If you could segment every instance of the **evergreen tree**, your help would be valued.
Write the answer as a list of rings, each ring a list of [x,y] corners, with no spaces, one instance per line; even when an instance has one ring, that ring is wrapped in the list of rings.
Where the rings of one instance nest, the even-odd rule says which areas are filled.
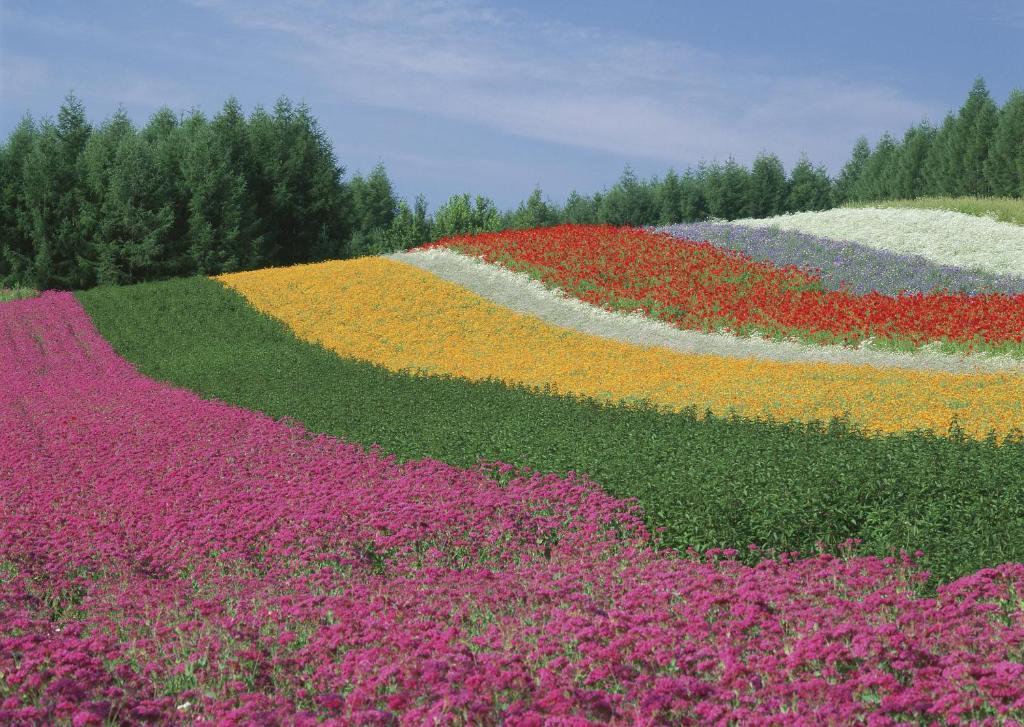
[[[861,201],[859,183],[865,168],[871,156],[871,150],[867,137],[861,136],[856,141],[850,158],[841,171],[835,187],[835,201],[838,205],[849,201]]]
[[[667,225],[681,222],[682,195],[683,189],[681,181],[675,170],[670,168],[661,182],[655,188],[655,200],[658,211],[657,225]]]
[[[206,276],[245,268],[255,253],[255,245],[251,235],[253,224],[250,199],[247,194],[245,175],[231,159],[230,144],[223,143],[231,137],[222,131],[218,134],[201,113],[193,112],[185,121],[182,128],[186,141],[182,161],[184,187],[188,192],[188,212],[187,247],[194,271]]]
[[[864,200],[883,200],[893,198],[896,186],[896,180],[900,157],[900,150],[896,141],[887,131],[880,139],[863,169],[856,187],[857,197]]]
[[[155,169],[154,196],[161,204],[170,206],[173,211],[173,223],[165,238],[163,256],[158,265],[158,272],[153,276],[159,278],[194,274],[194,263],[189,253],[187,238],[189,219],[189,195],[185,187],[182,167],[185,145],[185,133],[180,126],[178,117],[167,107],[163,107],[152,116],[146,126],[140,130],[139,135],[149,147],[152,163]]]
[[[749,171],[730,156],[724,165],[712,164],[705,171],[707,201],[710,213],[714,218],[728,220],[751,217],[751,195],[750,188],[751,180]]]
[[[655,224],[660,216],[653,184],[640,181],[627,163],[619,180],[603,197],[598,207],[598,222],[617,226],[628,225],[644,225]]]
[[[982,78],[977,78],[959,115],[953,145],[954,153],[958,154],[957,167],[957,194],[983,196],[991,193],[984,171],[985,163],[989,148],[993,141],[998,121],[998,108],[991,97]]]
[[[482,232],[493,232],[499,230],[501,225],[501,218],[493,202],[486,197],[478,196],[473,201],[467,192],[466,194],[454,195],[436,211],[433,221],[432,236],[434,240],[450,236]]]
[[[922,195],[924,188],[924,164],[936,132],[926,121],[918,125],[910,128],[904,135],[894,181],[894,198],[901,199],[911,199]]]
[[[542,193],[539,187],[535,187],[528,199],[519,205],[517,209],[509,213],[503,223],[504,227],[514,229],[528,229],[556,225],[560,222],[561,212],[557,206],[542,197]]]
[[[1024,150],[1024,91],[1015,88],[1000,111],[998,122],[984,167],[985,177],[992,194],[999,196],[1024,196]]]
[[[573,189],[568,197],[562,213],[562,220],[567,223],[574,224],[596,224],[598,219],[597,212],[597,207],[594,198],[580,195]]]
[[[802,156],[791,172],[790,189],[787,199],[787,211],[793,212],[813,210],[824,210],[830,207],[832,194],[831,187],[831,182],[826,171],[823,166],[813,167],[806,156]]]
[[[749,192],[750,196],[749,205],[750,216],[760,218],[774,216],[783,213],[788,190],[784,166],[776,155],[761,153],[754,161],[751,172]]]
[[[80,257],[85,251],[85,242],[81,234],[79,211],[81,207],[82,185],[81,157],[92,130],[86,119],[82,104],[73,94],[69,94],[60,108],[56,123],[44,119],[23,167],[23,205],[18,212],[19,228],[32,242],[32,258],[16,261],[26,276],[25,282],[40,289],[51,288],[72,289],[90,285],[88,266],[80,263]]]
[[[175,216],[173,200],[160,198],[159,170],[151,147],[137,134],[131,133],[124,136],[118,147],[103,202],[100,229],[103,235],[93,243],[96,254],[96,275],[98,284],[122,284],[155,278],[159,275],[169,237],[174,228]]]
[[[923,176],[923,190],[926,195],[950,195],[958,193],[952,171],[954,167],[951,141],[956,132],[957,121],[953,113],[948,113],[945,118],[943,124],[933,137],[924,161],[922,172]]]
[[[103,264],[105,273],[100,274],[100,250],[106,247],[109,254],[109,240],[115,224],[111,214],[113,210],[107,199],[111,186],[111,181],[119,161],[119,152],[126,139],[136,134],[135,129],[123,108],[119,108],[112,117],[92,132],[82,153],[82,186],[79,218],[81,233],[85,241],[84,249],[81,255],[84,267],[88,267],[90,280],[102,284],[120,282],[108,254]]]
[[[258,106],[248,120],[248,133],[253,161],[246,169],[248,185],[260,215],[260,248],[256,265],[279,265],[343,256],[355,217],[353,213],[354,200],[341,181],[343,170],[337,163],[329,142],[305,104],[294,106],[286,96],[276,101],[272,114]],[[394,217],[396,206],[390,183],[382,166],[371,173],[369,195],[385,198],[383,203],[361,198],[361,203],[383,206],[386,214],[375,208],[364,232],[377,228],[385,229]]]
[[[702,221],[707,219],[710,214],[707,202],[705,181],[701,169],[696,172],[688,169],[680,179],[680,222],[687,222]]]
[[[31,237],[19,221],[28,217],[24,199],[24,165],[36,142],[37,130],[31,116],[25,115],[0,149],[0,284],[18,284],[27,280],[27,274],[33,255]]]

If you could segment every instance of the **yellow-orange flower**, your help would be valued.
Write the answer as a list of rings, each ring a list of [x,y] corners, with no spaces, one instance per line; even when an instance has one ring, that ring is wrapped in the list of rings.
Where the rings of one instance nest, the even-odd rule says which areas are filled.
[[[643,348],[561,328],[499,306],[414,266],[383,258],[373,257],[223,275],[217,278],[242,294],[258,309],[287,323],[301,339],[317,342],[340,355],[370,361],[393,371],[409,370],[421,374],[449,374],[473,380],[493,379],[618,402],[647,401],[673,411],[695,406],[700,411],[786,421],[826,420],[841,415],[871,434],[926,429],[945,435],[955,417],[966,435],[982,438],[991,430],[1001,439],[1013,429],[1024,429],[1024,381],[1015,374],[959,374],[875,368],[867,365],[794,363],[677,353],[663,348]]]

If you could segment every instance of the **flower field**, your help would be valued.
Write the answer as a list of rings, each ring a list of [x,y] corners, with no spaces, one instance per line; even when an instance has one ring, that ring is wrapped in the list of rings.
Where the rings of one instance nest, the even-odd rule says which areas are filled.
[[[1024,360],[967,350],[1016,352],[1024,332],[1024,301],[1011,277],[932,260],[939,275],[975,288],[905,295],[831,284],[821,266],[781,259],[777,251],[853,244],[864,261],[887,259],[861,238],[768,237],[734,228],[701,243],[636,229],[578,226],[455,238],[407,253],[11,300],[0,309],[0,724],[222,723],[227,724],[1018,724],[1024,714]],[[798,328],[802,308],[818,310],[818,328]],[[896,343],[875,348],[868,339],[889,332]]]
[[[722,415],[732,413],[749,418],[813,421],[848,415],[852,423],[873,434],[924,429],[946,434],[956,417],[966,434],[981,439],[993,431],[1000,440],[1013,430],[1024,430],[1024,408],[1019,394],[1022,381],[1020,374],[952,374],[943,372],[897,371],[869,366],[791,363],[674,352],[625,344],[556,327],[504,308],[418,269],[391,260],[370,258],[230,274],[219,279],[247,297],[254,307],[285,322],[300,338],[318,343],[343,356],[367,360],[391,370],[454,375],[476,381],[490,379],[621,403],[640,400],[676,410],[692,407]]]
[[[972,349],[999,350],[1024,355],[1024,295],[921,293],[892,296],[871,292],[862,295],[825,289],[817,276],[794,266],[778,267],[701,241],[666,244],[665,235],[647,231],[595,226],[564,226],[544,229],[449,238],[423,247],[441,246],[527,272],[586,301],[612,309],[638,310],[681,327],[702,330],[726,328],[738,332],[754,332],[821,343],[858,344],[865,341],[903,349],[938,341]]]
[[[804,212],[768,218],[735,220],[732,225],[793,230],[839,240],[849,240],[897,254],[919,255],[939,264],[1019,276],[1024,273],[1024,225],[1011,223],[950,210],[920,209],[897,207],[876,207],[872,208],[838,208],[817,212]]]
[[[1024,276],[937,263],[920,254],[897,253],[863,243],[817,236],[791,228],[753,227],[729,223],[702,222],[667,226],[659,230],[685,240],[711,241],[715,246],[741,252],[758,261],[764,261],[781,266],[791,265],[806,269],[816,270],[825,288],[837,291],[845,289],[860,295],[875,292],[895,296],[902,292],[931,292],[942,289],[974,295],[988,293],[1018,294],[1024,292]],[[854,227],[845,232],[855,238],[860,231]]]

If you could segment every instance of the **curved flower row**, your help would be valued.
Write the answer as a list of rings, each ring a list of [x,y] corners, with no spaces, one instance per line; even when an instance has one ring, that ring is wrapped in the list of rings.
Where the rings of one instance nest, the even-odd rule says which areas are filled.
[[[376,363],[392,371],[412,370],[419,373],[456,376],[477,381],[489,379],[617,402],[645,401],[674,411],[688,409],[780,421],[824,421],[843,416],[870,434],[924,429],[946,436],[955,418],[966,435],[982,439],[993,431],[1000,441],[1014,429],[1024,429],[1020,375],[1004,373],[960,374],[876,368],[868,365],[792,363],[701,354],[682,354],[663,348],[645,348],[559,328],[501,306],[413,266],[389,259],[373,257],[222,275],[218,279],[244,295],[256,309],[282,320],[302,339],[318,343],[340,355]]]
[[[917,719],[994,723],[1023,718],[1024,565],[1001,565],[941,587],[935,599],[915,598],[913,559],[782,555],[745,568],[718,551],[685,559],[655,551],[632,509],[579,477],[542,476],[496,464],[467,472],[428,459],[399,466],[390,458],[146,379],[113,354],[71,295],[47,293],[39,299],[0,305],[0,509],[0,721],[14,723],[190,722],[327,724],[608,722],[618,724],[767,722],[892,724]]]
[[[659,346],[681,353],[712,354],[737,358],[754,358],[777,361],[841,364],[868,364],[875,367],[959,373],[1002,372],[1024,374],[1024,359],[1007,356],[965,355],[952,356],[933,350],[918,350],[902,352],[877,350],[867,347],[824,346],[757,336],[740,336],[728,333],[686,330],[636,312],[626,313],[609,311],[568,295],[560,289],[548,287],[526,273],[518,272],[440,246],[432,249],[393,253],[387,258],[418,267],[493,302],[519,313],[535,316],[550,324],[601,337],[646,347]]]
[[[446,247],[534,275],[546,283],[560,287],[583,300],[610,309],[635,309],[687,329],[723,328],[794,337],[825,343],[855,344],[870,339],[890,339],[914,346],[940,340],[972,345],[1010,344],[1018,349],[1024,340],[1024,295],[911,294],[894,297],[874,292],[862,295],[824,289],[820,279],[793,266],[780,268],[704,242],[680,243],[675,237],[639,229],[583,225],[565,225],[557,227],[453,237],[418,248]]]
[[[786,214],[768,218],[733,220],[732,225],[797,231],[840,240],[851,240],[893,253],[925,256],[937,264],[984,270],[996,274],[1024,275],[1024,225],[948,210],[868,207],[864,208],[842,208]]]
[[[898,253],[863,243],[817,236],[789,228],[751,227],[729,223],[699,222],[661,227],[656,230],[684,240],[708,241],[718,247],[740,252],[756,260],[782,267],[792,265],[819,275],[823,286],[833,291],[846,290],[861,295],[876,292],[893,296],[903,292],[929,293],[944,290],[974,295],[992,293],[1010,295],[1024,293],[1024,274],[1013,275],[938,263],[920,254]]]

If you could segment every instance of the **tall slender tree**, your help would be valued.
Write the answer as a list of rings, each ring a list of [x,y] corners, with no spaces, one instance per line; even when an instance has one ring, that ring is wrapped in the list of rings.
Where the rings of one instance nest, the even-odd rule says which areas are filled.
[[[1024,136],[1024,91],[1015,88],[1000,111],[997,125],[984,167],[985,176],[992,193],[999,196],[1024,196]]]
[[[823,166],[813,166],[806,156],[802,155],[800,159],[794,167],[791,173],[787,206],[787,210],[792,212],[829,209],[831,203],[831,182],[826,171]]]
[[[926,121],[908,129],[904,136],[895,174],[893,196],[900,199],[914,198],[922,195],[924,190],[924,179],[923,170],[925,161],[936,132]]]
[[[949,140],[950,154],[947,172],[952,193],[958,195],[983,195],[988,193],[988,185],[984,175],[984,164],[998,120],[998,109],[991,97],[983,79],[978,78],[974,83],[963,106],[958,113],[952,135]]]
[[[786,199],[788,193],[786,173],[783,164],[775,154],[760,153],[754,161],[751,172],[749,191],[750,198],[748,203],[750,214],[755,217],[770,217],[780,214],[784,211]]]
[[[28,228],[19,222],[28,218],[28,212],[25,201],[23,180],[26,161],[36,143],[37,127],[31,116],[25,115],[0,149],[0,283],[16,284],[27,280],[33,257],[33,241]]]
[[[949,195],[958,193],[953,174],[954,167],[953,160],[952,139],[956,132],[957,123],[956,118],[952,113],[948,113],[944,119],[943,123],[934,136],[924,161],[922,170],[923,178],[923,192],[928,195]]]
[[[82,155],[92,129],[86,118],[82,102],[70,93],[60,108],[56,122],[44,120],[24,164],[23,173],[24,206],[20,209],[19,226],[25,235],[31,239],[33,247],[31,261],[23,261],[28,283],[40,288],[58,288],[69,289],[85,287],[91,284],[88,266],[80,261],[86,245],[81,232],[80,212],[82,199]]]
[[[856,141],[850,158],[842,169],[835,185],[835,202],[840,204],[850,201],[862,201],[861,191],[858,185],[867,163],[871,156],[871,148],[866,136],[860,136]]]
[[[680,178],[673,168],[670,168],[663,179],[655,186],[655,202],[658,209],[658,225],[666,225],[681,222],[682,184]]]
[[[751,213],[750,200],[750,172],[730,156],[723,165],[713,164],[707,167],[705,174],[707,202],[710,214],[715,218],[727,220],[749,217]]]

